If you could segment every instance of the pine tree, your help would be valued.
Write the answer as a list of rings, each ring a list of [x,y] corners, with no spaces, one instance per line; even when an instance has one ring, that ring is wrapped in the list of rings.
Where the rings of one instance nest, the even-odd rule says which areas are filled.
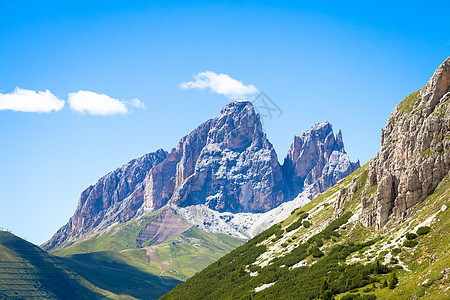
[[[325,278],[322,283],[322,284],[320,292],[320,298],[324,300],[329,300],[333,299],[333,294],[331,290],[329,288],[329,284],[327,278]]]
[[[395,272],[394,272],[390,274],[388,285],[389,289],[394,289],[396,286],[398,282],[398,280],[397,276]]]
[[[320,289],[321,294],[324,293],[327,289],[328,291],[329,286],[328,284],[328,280],[325,278],[322,283],[321,290]]]

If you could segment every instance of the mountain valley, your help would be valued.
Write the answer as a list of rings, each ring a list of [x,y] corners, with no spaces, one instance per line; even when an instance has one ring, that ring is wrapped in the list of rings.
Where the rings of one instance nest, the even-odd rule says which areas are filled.
[[[450,57],[436,71],[425,87],[405,98],[393,111],[381,135],[381,148],[376,157],[342,181],[318,196],[312,201],[292,211],[292,215],[268,229],[177,287],[161,299],[211,299],[218,297],[225,299],[333,299],[448,299],[450,295],[449,283],[450,263],[449,217],[450,195],[450,113],[448,104],[450,96]]]

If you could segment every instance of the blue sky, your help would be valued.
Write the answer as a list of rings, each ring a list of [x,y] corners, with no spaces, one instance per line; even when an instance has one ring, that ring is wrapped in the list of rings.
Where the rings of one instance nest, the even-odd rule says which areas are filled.
[[[342,2],[311,1],[307,2],[217,2],[123,1],[54,1],[0,1],[0,183],[0,226],[39,244],[48,239],[74,213],[80,192],[108,172],[137,157],[160,148],[168,150],[176,146],[178,140],[208,118],[215,117],[231,96],[219,88],[214,89],[181,88],[180,84],[195,80],[195,75],[207,71],[211,74],[226,74],[230,86],[250,93],[249,86],[266,93],[282,110],[284,114],[265,121],[265,128],[282,161],[294,137],[322,120],[329,120],[336,130],[342,129],[347,152],[353,160],[369,161],[379,149],[380,131],[395,105],[410,93],[422,87],[440,64],[450,55],[450,30],[447,13],[450,7],[447,1],[390,3]],[[31,101],[42,101],[40,108],[30,108]],[[25,108],[48,112],[20,112]],[[212,82],[218,78],[206,77]],[[254,94],[241,96],[251,98]]]

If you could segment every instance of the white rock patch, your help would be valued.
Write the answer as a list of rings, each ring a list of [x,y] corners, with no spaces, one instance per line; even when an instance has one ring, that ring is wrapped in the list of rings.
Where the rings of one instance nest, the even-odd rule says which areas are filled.
[[[277,282],[271,282],[273,283],[264,284],[260,286],[255,288],[254,290],[255,292],[259,292],[274,285]]]

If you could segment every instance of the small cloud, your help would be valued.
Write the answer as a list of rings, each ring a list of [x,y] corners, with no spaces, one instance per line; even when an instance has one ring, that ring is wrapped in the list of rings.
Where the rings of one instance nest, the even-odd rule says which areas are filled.
[[[32,90],[22,89],[16,86],[16,89],[11,93],[4,94],[0,93],[0,110],[8,110],[26,112],[30,112],[49,113],[53,111],[59,111],[64,107],[65,101],[59,99],[48,90],[42,91],[37,92]]]
[[[255,86],[251,85],[246,85],[241,81],[231,78],[229,75],[221,73],[219,74],[209,71],[205,71],[194,75],[194,81],[184,82],[179,85],[182,90],[191,89],[202,89],[200,90],[210,89],[212,92],[223,95],[231,99],[241,99],[255,94],[259,92]]]
[[[145,109],[146,107],[144,103],[138,99],[136,98],[135,98],[131,100],[126,102],[129,106],[132,106],[138,108]]]
[[[98,94],[94,92],[88,91],[79,91],[75,93],[70,93],[68,101],[71,109],[74,111],[81,113],[88,113],[92,115],[99,115],[104,116],[118,114],[124,114],[129,112],[127,105],[140,108],[145,108],[144,103],[137,99],[134,99],[130,101],[120,100],[112,98],[107,95],[103,94]]]

